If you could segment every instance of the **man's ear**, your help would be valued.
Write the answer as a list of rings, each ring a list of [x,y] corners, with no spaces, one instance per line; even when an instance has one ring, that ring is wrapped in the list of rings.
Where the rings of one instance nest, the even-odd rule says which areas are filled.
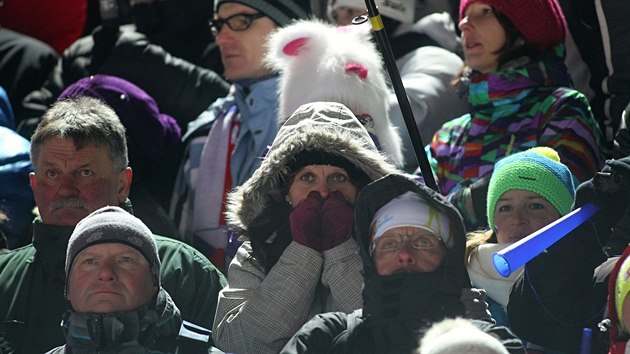
[[[131,184],[133,173],[131,167],[127,167],[121,171],[118,177],[119,178],[118,201],[119,203],[123,203],[127,198],[129,196]]]
[[[35,192],[37,186],[36,185],[36,181],[35,172],[30,172],[29,175],[30,185],[33,192]]]

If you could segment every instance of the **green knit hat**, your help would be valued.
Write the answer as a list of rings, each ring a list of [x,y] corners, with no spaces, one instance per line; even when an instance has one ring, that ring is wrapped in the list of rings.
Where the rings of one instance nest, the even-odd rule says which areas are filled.
[[[570,210],[575,198],[575,189],[573,177],[567,166],[561,163],[558,153],[554,149],[547,147],[536,147],[526,151],[513,154],[498,161],[495,165],[488,189],[487,202],[488,225],[495,231],[494,220],[494,213],[497,202],[502,195],[509,190],[520,189],[531,191],[539,194],[557,209],[561,216],[566,215]]]

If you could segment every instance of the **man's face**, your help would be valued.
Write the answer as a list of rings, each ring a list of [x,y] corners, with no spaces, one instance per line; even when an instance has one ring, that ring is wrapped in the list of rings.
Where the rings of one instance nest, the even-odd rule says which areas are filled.
[[[343,26],[350,25],[355,17],[357,17],[367,13],[367,9],[365,8],[357,7],[341,6],[332,13],[333,18],[335,23],[339,26]]]
[[[77,151],[72,139],[50,138],[42,144],[37,161],[33,161],[35,172],[30,174],[30,180],[36,202],[43,222],[47,224],[73,226],[90,213],[107,205],[119,205],[128,197],[132,174],[130,167],[118,172],[114,170],[113,164],[106,147],[100,148],[88,145]]]
[[[249,28],[243,31],[232,31],[227,24],[222,27],[217,35],[215,40],[220,49],[222,62],[225,69],[224,76],[230,80],[251,79],[266,76],[271,72],[263,66],[263,60],[265,53],[265,44],[267,35],[278,27],[269,17],[263,17],[258,19],[253,20]],[[237,3],[224,3],[219,8],[217,14],[217,18],[222,19],[226,19],[233,15],[240,14],[252,15],[257,13],[256,9]]]
[[[82,312],[105,313],[135,310],[147,303],[157,291],[157,287],[154,282],[149,263],[139,251],[132,247],[119,243],[102,243],[85,248],[75,258],[68,279],[68,292],[67,297],[75,311]]]
[[[378,274],[383,276],[403,272],[431,272],[437,269],[441,263],[447,252],[446,246],[432,233],[421,228],[415,227],[397,227],[387,231],[377,239],[374,245],[373,261]]]

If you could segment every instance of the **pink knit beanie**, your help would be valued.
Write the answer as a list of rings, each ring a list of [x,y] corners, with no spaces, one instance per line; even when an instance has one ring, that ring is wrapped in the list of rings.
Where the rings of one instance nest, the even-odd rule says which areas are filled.
[[[461,20],[468,6],[474,3],[479,2],[489,5],[507,17],[524,37],[532,44],[544,51],[560,43],[564,42],[566,35],[566,23],[563,12],[556,0],[462,0],[460,4],[459,17]]]

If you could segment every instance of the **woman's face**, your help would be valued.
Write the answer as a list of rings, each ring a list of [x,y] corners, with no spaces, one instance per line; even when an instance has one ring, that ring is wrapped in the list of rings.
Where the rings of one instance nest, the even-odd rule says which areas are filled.
[[[498,63],[499,51],[505,46],[507,39],[507,35],[504,29],[497,19],[494,9],[490,6],[481,2],[477,2],[468,6],[459,24],[464,52],[466,65],[473,69],[483,73],[495,72],[498,68]]]
[[[513,243],[525,237],[558,219],[560,215],[553,205],[543,198],[540,194],[526,190],[517,189],[505,192],[499,199],[495,207],[494,216],[495,229],[498,243]]]
[[[306,198],[311,191],[318,191],[325,200],[331,192],[340,191],[349,203],[354,204],[357,193],[357,189],[350,181],[348,173],[342,168],[329,165],[308,165],[298,170],[288,192],[287,201],[295,208],[300,202]]]

